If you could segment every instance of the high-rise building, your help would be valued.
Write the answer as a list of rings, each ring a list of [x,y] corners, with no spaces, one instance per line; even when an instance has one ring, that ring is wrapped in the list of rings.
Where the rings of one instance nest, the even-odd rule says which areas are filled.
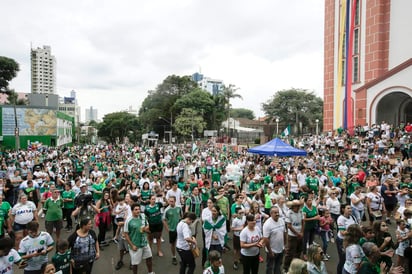
[[[56,62],[55,58],[51,53],[51,46],[43,46],[43,48],[31,49],[31,93],[48,94],[56,94]]]
[[[196,82],[200,88],[209,92],[213,95],[216,95],[223,90],[224,85],[222,80],[214,79],[208,77],[204,77],[204,75],[199,73],[194,73],[192,76],[192,81]]]
[[[90,108],[85,110],[85,122],[86,124],[90,122],[91,121],[95,121],[96,123],[98,118],[98,114],[97,109],[94,109],[91,105]]]
[[[383,122],[396,126],[402,122],[412,122],[412,116],[412,54],[412,21],[410,13],[412,9],[412,1],[384,0],[325,0],[324,59],[324,130],[333,130],[341,127],[348,129],[361,125],[381,124]]]

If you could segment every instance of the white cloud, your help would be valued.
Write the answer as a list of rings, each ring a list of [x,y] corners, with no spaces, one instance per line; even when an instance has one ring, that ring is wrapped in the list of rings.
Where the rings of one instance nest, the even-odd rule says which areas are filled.
[[[137,109],[147,95],[147,91],[153,89],[169,75],[189,75],[201,69],[204,75],[222,80],[227,84],[233,84],[240,88],[238,92],[244,100],[233,100],[232,106],[252,109],[257,116],[264,116],[260,105],[269,99],[279,90],[293,87],[313,90],[321,97],[323,82],[323,0],[308,1],[296,0],[223,1],[219,0],[198,1],[194,0],[123,1],[99,1],[95,0],[81,1],[2,1],[2,21],[8,24],[0,24],[0,34],[3,40],[0,44],[0,54],[14,59],[20,64],[21,70],[11,86],[18,91],[30,92],[30,42],[35,47],[50,45],[57,60],[57,84],[59,96],[67,96],[72,89],[76,90],[83,117],[85,108],[92,106],[98,110],[100,118],[108,113],[126,109],[130,106]]]

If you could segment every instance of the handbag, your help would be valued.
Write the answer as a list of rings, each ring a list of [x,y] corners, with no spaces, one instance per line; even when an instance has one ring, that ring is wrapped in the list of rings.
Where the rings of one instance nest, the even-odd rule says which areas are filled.
[[[371,210],[370,214],[371,212],[371,214],[374,218],[378,218],[382,217],[382,212],[379,210]]]
[[[195,258],[199,257],[200,255],[200,251],[198,247],[196,246],[195,246],[191,248],[192,253]]]

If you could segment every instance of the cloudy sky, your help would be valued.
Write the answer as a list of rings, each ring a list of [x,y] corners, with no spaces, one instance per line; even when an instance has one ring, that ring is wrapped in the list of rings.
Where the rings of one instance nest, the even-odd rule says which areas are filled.
[[[272,98],[276,91],[293,87],[312,90],[322,98],[323,76],[323,24],[324,0],[258,0],[254,1],[236,0],[153,0],[149,1],[127,0],[109,1],[101,0],[55,1],[26,1],[2,0],[1,4],[0,45],[0,55],[15,59],[20,65],[21,70],[10,86],[20,92],[30,92],[30,49],[50,45],[57,62],[57,91],[60,96],[69,96],[71,90],[75,90],[81,109],[81,120],[84,120],[85,108],[96,107],[100,119],[107,113],[124,110],[129,108],[138,109],[149,90],[153,89],[169,75],[189,75],[201,71],[205,76],[223,80],[225,84],[235,84],[244,100],[237,99],[232,102],[233,107],[241,107],[253,110],[257,118],[264,115],[261,105]]]

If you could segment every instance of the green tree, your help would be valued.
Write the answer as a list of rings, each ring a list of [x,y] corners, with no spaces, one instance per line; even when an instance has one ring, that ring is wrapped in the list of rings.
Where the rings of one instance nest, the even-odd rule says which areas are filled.
[[[201,114],[197,111],[193,109],[189,108],[184,108],[181,112],[176,118],[175,122],[173,126],[174,129],[178,134],[187,138],[193,138],[202,134],[206,126],[206,123],[203,118]]]
[[[15,131],[15,146],[17,151],[20,147],[20,140],[18,132],[17,112],[16,109],[17,99],[17,95],[14,91],[9,89],[9,83],[12,79],[16,77],[19,70],[19,66],[17,62],[13,59],[4,56],[0,56],[0,93],[8,94],[8,101],[12,103],[14,109]],[[10,98],[10,95],[15,96]]]
[[[306,128],[312,130],[316,127],[316,119],[323,120],[323,100],[315,95],[314,93],[304,89],[299,89],[291,88],[293,89],[279,91],[274,95],[272,99],[261,105],[268,118],[267,121],[272,122],[279,117],[280,125],[286,126],[289,125],[293,126],[294,132],[296,134],[302,133],[302,128]]]
[[[128,137],[131,142],[135,142],[141,134],[141,127],[138,119],[135,115],[125,112],[116,112],[107,114],[103,117],[103,121],[98,126],[98,136],[107,142],[112,143],[123,142],[124,138]]]
[[[199,88],[195,88],[194,90],[188,93],[177,99],[172,109],[177,113],[181,113],[182,110],[186,108],[197,110],[197,111],[207,123],[206,127],[211,128],[212,124],[211,116],[214,109],[214,102],[213,97],[210,93]]]
[[[151,130],[158,132],[162,131],[161,127],[163,122],[159,121],[159,117],[163,117],[169,120],[172,119],[172,124],[174,119],[179,113],[173,109],[175,102],[183,96],[191,92],[197,88],[197,84],[191,80],[190,76],[182,76],[170,75],[162,83],[157,86],[155,90],[148,91],[148,96],[145,98],[139,111],[139,118],[142,125],[144,125],[144,131],[147,132]]]
[[[255,118],[254,112],[251,110],[243,108],[235,108],[230,110],[230,117],[237,118],[244,118],[252,120],[256,119]]]
[[[5,93],[8,94],[7,100],[6,104],[9,105],[27,105],[27,99],[18,99],[18,93],[14,92],[16,91],[12,89],[9,89],[8,92]]]
[[[1,56],[0,57],[0,92],[4,93],[9,91],[9,83],[12,79],[16,77],[19,70],[19,64],[13,59],[7,57]]]

